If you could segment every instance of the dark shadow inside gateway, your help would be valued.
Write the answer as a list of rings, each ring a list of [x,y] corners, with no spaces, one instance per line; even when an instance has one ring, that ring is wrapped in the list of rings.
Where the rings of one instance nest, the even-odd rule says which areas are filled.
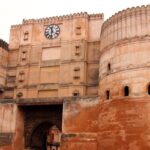
[[[25,147],[32,150],[47,150],[47,134],[51,127],[55,126],[59,129],[60,133],[62,129],[62,105],[48,105],[44,106],[44,105],[42,106],[22,106],[21,109],[23,111],[24,115],[24,133],[25,143]]]

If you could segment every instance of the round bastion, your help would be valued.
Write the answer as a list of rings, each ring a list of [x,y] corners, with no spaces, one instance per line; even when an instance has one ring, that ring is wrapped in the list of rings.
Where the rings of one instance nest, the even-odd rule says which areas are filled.
[[[99,134],[98,139],[99,143],[99,147],[103,150],[109,149],[114,150],[146,150],[150,149],[150,6],[144,6],[131,8],[121,11],[117,13],[104,22],[101,32],[100,60],[99,73],[99,91],[100,99],[99,128]]]

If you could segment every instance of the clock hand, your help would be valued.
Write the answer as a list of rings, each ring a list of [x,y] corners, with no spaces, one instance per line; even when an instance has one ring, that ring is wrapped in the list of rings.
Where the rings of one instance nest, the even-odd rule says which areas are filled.
[[[51,26],[50,28],[50,34],[54,33],[53,32],[53,30]]]
[[[53,31],[52,27],[50,27],[50,37],[52,37]]]

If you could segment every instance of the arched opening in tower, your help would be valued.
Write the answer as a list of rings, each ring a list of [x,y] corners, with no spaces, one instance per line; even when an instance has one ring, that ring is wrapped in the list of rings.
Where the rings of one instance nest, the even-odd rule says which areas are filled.
[[[148,86],[148,95],[150,95],[150,83]]]
[[[48,150],[50,147],[50,149],[54,149],[58,147],[59,147],[60,139],[60,130],[54,125],[53,125],[49,122],[43,122],[36,127],[31,135],[30,143],[30,147],[35,150]]]
[[[108,89],[106,92],[106,99],[109,100],[110,98],[110,91]]]
[[[53,125],[49,122],[44,122],[40,124],[34,129],[34,130],[31,136],[30,143],[30,147],[35,149],[36,150],[47,150],[46,146],[47,136],[47,135],[49,128]]]
[[[126,86],[124,88],[124,96],[129,96],[129,88],[130,87]]]

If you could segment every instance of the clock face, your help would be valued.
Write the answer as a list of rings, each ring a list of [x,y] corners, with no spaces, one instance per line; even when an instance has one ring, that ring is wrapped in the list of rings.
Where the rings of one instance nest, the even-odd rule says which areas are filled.
[[[50,39],[54,39],[54,38],[58,37],[59,33],[60,33],[60,29],[58,25],[56,25],[52,24],[54,25],[49,25],[45,30],[45,34],[46,38]]]

